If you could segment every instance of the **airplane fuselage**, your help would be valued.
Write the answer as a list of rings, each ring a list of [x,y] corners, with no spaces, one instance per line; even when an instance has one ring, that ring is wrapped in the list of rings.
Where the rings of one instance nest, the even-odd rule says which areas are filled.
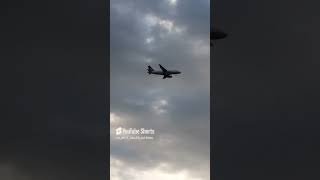
[[[162,70],[160,71],[153,70],[152,67],[148,66],[148,73],[151,74],[159,75],[163,75],[163,79],[168,78],[172,78],[172,75],[177,74],[181,74],[181,72],[176,70],[167,70],[164,68],[159,64],[159,65]]]
[[[151,72],[151,74],[164,75],[179,74],[180,74],[182,73],[176,70],[172,70],[170,71],[165,72],[161,71],[155,71]]]

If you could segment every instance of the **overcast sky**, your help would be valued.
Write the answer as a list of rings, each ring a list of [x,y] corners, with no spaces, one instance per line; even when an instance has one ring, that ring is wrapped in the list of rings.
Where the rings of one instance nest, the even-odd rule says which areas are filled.
[[[191,0],[167,0],[151,1],[147,0],[129,1],[111,0],[110,24],[111,76],[110,80],[111,92],[110,112],[111,124],[111,180],[131,180],[159,179],[209,180],[210,172],[210,111],[209,107],[210,99],[210,51],[209,42],[210,20],[210,0],[195,1]],[[121,141],[114,138],[114,129],[120,126],[127,128],[151,128],[155,130],[155,140],[138,142],[133,140]],[[170,79],[162,79],[162,76],[147,75],[147,64],[158,70],[158,64],[162,64],[165,68],[178,70],[183,73]]]

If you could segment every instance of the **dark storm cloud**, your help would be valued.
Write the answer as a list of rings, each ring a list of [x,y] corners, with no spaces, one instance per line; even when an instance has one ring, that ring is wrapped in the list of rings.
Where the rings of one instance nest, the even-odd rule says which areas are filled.
[[[240,179],[296,179],[307,178],[318,179],[319,144],[316,140],[319,136],[319,87],[318,83],[320,75],[318,69],[319,54],[317,50],[319,37],[319,13],[316,2],[306,1],[275,1],[261,2],[248,0],[244,1],[226,0],[228,1],[215,1],[213,22],[229,33],[228,39],[217,42],[212,53],[214,84],[215,107],[214,112],[214,143],[215,161],[214,178],[227,180]]]
[[[4,49],[1,62],[9,62],[2,66],[2,88],[4,97],[2,101],[5,105],[5,114],[1,119],[0,132],[1,149],[0,164],[0,179],[7,180],[35,180],[46,179],[51,180],[78,179],[102,179],[106,178],[106,120],[106,91],[108,56],[106,52],[108,31],[107,22],[107,7],[104,1],[95,2],[83,1],[31,1],[27,3],[10,1],[1,7],[2,32],[1,37],[1,45]]]

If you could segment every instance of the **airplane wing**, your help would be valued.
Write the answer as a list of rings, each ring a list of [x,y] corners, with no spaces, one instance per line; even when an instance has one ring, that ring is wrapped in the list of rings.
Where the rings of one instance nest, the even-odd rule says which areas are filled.
[[[163,66],[162,67],[160,63],[159,65],[160,67],[163,72],[167,72],[167,71]]]

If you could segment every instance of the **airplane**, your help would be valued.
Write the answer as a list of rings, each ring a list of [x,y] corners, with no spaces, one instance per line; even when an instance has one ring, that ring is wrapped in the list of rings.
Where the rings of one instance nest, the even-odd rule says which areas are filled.
[[[215,28],[211,28],[210,35],[210,46],[214,45],[213,44],[213,42],[211,41],[215,40],[222,39],[228,36],[227,35],[225,32],[224,32],[220,30]]]
[[[148,74],[151,75],[149,74],[163,75],[163,79],[168,78],[172,78],[173,76],[171,75],[176,74],[181,74],[181,72],[176,70],[168,70],[164,68],[160,63],[159,65],[161,69],[161,71],[156,71],[150,66],[148,66]]]

